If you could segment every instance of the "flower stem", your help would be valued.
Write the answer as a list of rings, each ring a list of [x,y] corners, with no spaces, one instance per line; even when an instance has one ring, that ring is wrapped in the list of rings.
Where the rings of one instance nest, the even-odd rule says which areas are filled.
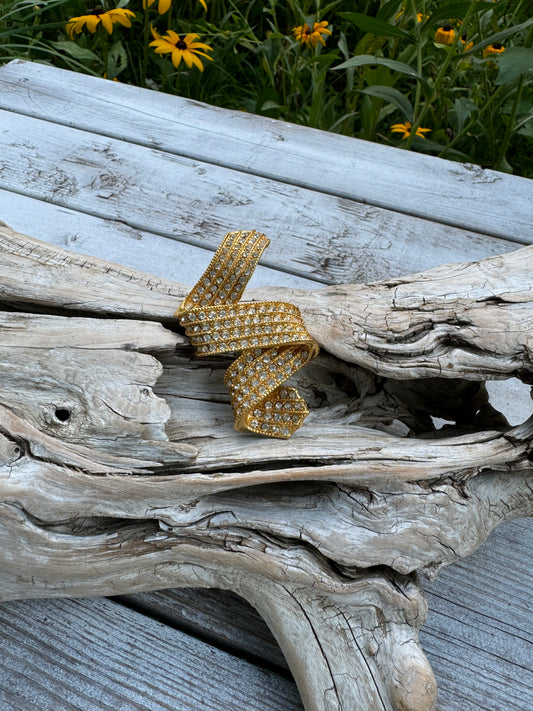
[[[418,118],[414,121],[409,138],[405,141],[405,148],[409,150],[415,137],[417,129],[421,126],[431,106],[439,96],[440,88],[442,82],[447,73],[449,67],[455,56],[456,48],[460,38],[456,31],[453,43],[449,47],[446,58],[442,64],[433,85],[433,91],[431,95],[424,104]],[[469,23],[477,5],[477,0],[472,0],[463,20],[462,27],[467,33]]]
[[[145,87],[146,85],[147,69],[148,65],[149,37],[150,32],[149,23],[149,9],[147,6],[144,12],[143,41],[143,51],[141,63],[141,69],[140,86]]]

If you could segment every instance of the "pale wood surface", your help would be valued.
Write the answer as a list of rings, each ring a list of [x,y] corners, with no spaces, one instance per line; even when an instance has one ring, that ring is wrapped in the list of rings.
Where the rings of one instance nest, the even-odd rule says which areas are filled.
[[[399,150],[233,111],[224,111],[184,99],[143,92],[125,85],[104,85],[93,78],[70,74],[67,80],[56,70],[43,66],[28,69],[24,63],[13,62],[1,72],[0,106],[21,115],[32,116],[140,145],[145,145],[167,154],[181,155],[192,159],[198,172],[206,169],[201,163],[224,166],[249,174],[252,188],[254,176],[266,177],[288,185],[302,185],[318,192],[316,208],[306,212],[305,228],[320,220],[320,194],[325,193],[354,200],[365,205],[363,213],[367,220],[378,213],[367,206],[381,206],[394,212],[415,215],[444,224],[467,226],[475,231],[526,243],[531,242],[529,201],[533,194],[530,184],[519,179],[473,166],[441,161],[437,171],[432,157],[412,154],[407,159]],[[372,244],[371,262],[375,263],[380,244]],[[296,214],[289,215],[291,233],[297,225]],[[73,163],[85,161],[79,150],[72,157]],[[222,190],[215,204],[217,214],[224,199]],[[335,227],[330,215],[327,233],[334,233]],[[207,177],[202,184],[202,201],[206,186],[211,180]]]
[[[418,271],[447,262],[473,259],[503,253],[531,241],[532,183],[518,179],[262,119],[70,74],[46,67],[16,62],[0,70],[1,142],[0,217],[17,229],[53,243],[179,281],[193,283],[207,264],[209,253],[227,229],[252,226],[264,230],[273,241],[267,266],[260,270],[255,284],[303,287],[319,282],[366,281]],[[495,532],[483,550],[487,552],[479,569],[467,562],[450,567],[431,585],[430,602],[441,616],[426,628],[426,642],[441,689],[441,711],[488,709],[520,711],[533,705],[530,661],[531,629],[516,633],[515,612],[504,586],[495,586],[499,623],[476,593],[490,587],[492,570],[510,560],[512,546]],[[252,708],[234,677],[236,700],[194,696],[204,688],[193,670],[210,647],[188,654],[189,641],[180,648],[186,669],[175,676],[194,690],[190,708]],[[26,687],[36,667],[54,656],[45,644],[31,664],[15,661],[26,643],[20,637],[11,639],[14,657],[7,677]],[[279,691],[259,692],[259,708],[300,708],[283,678],[272,671],[265,688]],[[37,709],[68,708],[69,701],[44,696],[51,675],[31,686]],[[95,632],[102,634],[110,624],[108,602],[87,602]],[[532,588],[528,569],[518,568],[516,562],[510,598],[523,590],[524,611]],[[107,687],[112,708],[131,692],[130,682],[117,673]],[[69,617],[69,602],[9,604],[38,605],[83,630],[77,615]],[[277,671],[284,669],[275,647],[267,639],[269,651],[258,653]],[[140,612],[114,628],[118,635],[125,624],[148,624]],[[157,653],[143,650],[139,641],[139,665],[146,667]],[[520,522],[520,544],[531,539],[531,526]],[[226,657],[214,660],[212,669],[223,670],[228,664]],[[457,653],[464,660],[462,669],[449,662]],[[43,638],[43,628],[34,620],[36,638]],[[167,708],[162,694],[154,708]],[[461,621],[451,621],[462,604]],[[77,670],[63,688],[76,683]],[[489,638],[494,640],[494,653],[487,651]],[[474,640],[468,637],[471,629],[478,630]],[[315,170],[318,155],[323,169]],[[105,655],[106,641],[97,652]],[[232,639],[239,640],[239,624]]]

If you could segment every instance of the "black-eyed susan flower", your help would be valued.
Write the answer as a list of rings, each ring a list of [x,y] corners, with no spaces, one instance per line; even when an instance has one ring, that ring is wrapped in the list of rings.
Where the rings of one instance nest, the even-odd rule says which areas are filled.
[[[99,9],[94,10],[91,14],[70,18],[67,23],[66,27],[67,33],[72,40],[75,33],[80,35],[85,26],[93,35],[100,24],[111,35],[113,31],[113,26],[117,23],[127,28],[131,27],[131,18],[135,18],[135,13],[126,9],[118,8],[106,11]]]
[[[315,47],[320,43],[325,47],[325,41],[322,35],[330,35],[333,33],[328,28],[328,21],[323,21],[318,23],[315,22],[312,29],[305,23],[301,26],[295,27],[292,31],[297,41],[308,46]]]
[[[166,35],[163,35],[151,42],[149,46],[154,47],[154,51],[158,54],[165,54],[170,53],[172,62],[174,67],[178,68],[183,59],[188,68],[195,66],[201,71],[204,71],[204,66],[199,56],[203,57],[208,60],[212,61],[212,58],[205,53],[207,51],[212,51],[212,47],[204,43],[195,41],[199,38],[199,34],[191,33],[182,38],[174,31],[168,30]]]
[[[397,133],[402,134],[401,138],[406,139],[411,135],[412,124],[409,122],[393,124],[389,130],[393,133]],[[417,127],[415,135],[421,138],[426,138],[425,134],[432,130],[428,128]]]
[[[504,52],[505,48],[504,46],[497,42],[495,42],[483,49],[483,57],[486,58],[492,55],[496,55]]]
[[[473,46],[473,41],[469,40],[466,34],[463,34],[460,38],[461,43],[463,51],[466,52],[470,50]]]
[[[449,25],[445,25],[438,28],[435,34],[434,39],[438,44],[449,45],[453,43],[455,38],[455,32],[453,28]]]

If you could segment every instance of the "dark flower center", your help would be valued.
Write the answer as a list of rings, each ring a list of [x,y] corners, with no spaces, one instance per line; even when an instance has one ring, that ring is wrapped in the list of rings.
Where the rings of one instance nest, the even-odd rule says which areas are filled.
[[[453,28],[449,25],[444,25],[442,28],[443,31],[446,32],[450,32],[452,29]]]
[[[496,42],[492,44],[493,49],[497,49],[496,50],[503,48],[502,47],[501,43],[497,42]]]
[[[185,41],[181,39],[180,38],[176,44],[176,47],[181,50],[187,50],[187,45]]]
[[[105,12],[103,8],[101,7],[96,7],[89,13],[93,15],[99,16]]]

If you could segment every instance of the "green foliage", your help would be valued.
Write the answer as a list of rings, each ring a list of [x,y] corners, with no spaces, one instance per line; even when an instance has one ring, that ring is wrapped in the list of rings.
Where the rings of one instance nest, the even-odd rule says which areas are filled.
[[[159,14],[159,0],[144,8],[149,0],[105,0],[95,7],[79,0],[0,0],[0,62],[23,58],[180,95],[222,106],[345,134],[533,177],[533,24],[531,0],[466,1],[442,3],[435,0],[334,0],[323,4],[317,0],[165,0]],[[186,64],[197,51],[188,44],[179,64],[177,53],[156,54],[153,42],[171,29],[181,37],[179,46],[165,45],[166,49],[183,49],[181,42],[192,32],[211,49],[198,56],[205,70]],[[68,33],[68,19],[118,9],[135,13],[124,25],[114,19],[110,35],[101,20],[91,30],[87,23]],[[449,45],[434,42],[436,30],[445,24],[455,31],[445,35]],[[406,128],[391,132],[391,126],[399,124]]]

